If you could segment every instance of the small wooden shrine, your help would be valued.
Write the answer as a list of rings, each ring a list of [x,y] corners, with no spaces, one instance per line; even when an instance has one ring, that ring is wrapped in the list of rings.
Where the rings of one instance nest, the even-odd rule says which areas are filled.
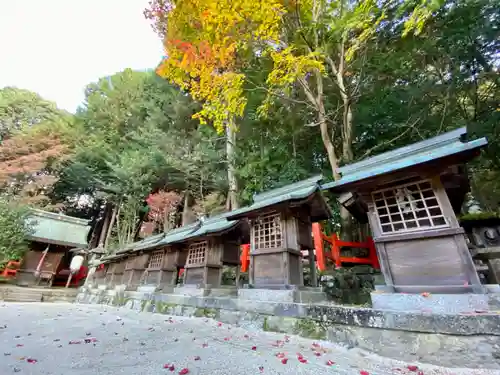
[[[388,291],[415,293],[428,292],[445,293],[484,292],[482,288],[467,245],[463,230],[460,226],[456,216],[460,209],[468,188],[465,163],[477,155],[488,142],[484,138],[465,142],[466,128],[457,130],[340,168],[341,179],[324,185],[322,188],[341,195],[339,200],[359,221],[369,221]]]
[[[230,213],[228,219],[232,220],[245,218],[249,219],[250,231],[250,253],[249,284],[255,288],[266,288],[289,289],[303,286],[302,250],[310,250],[311,279],[316,281],[316,274],[312,235],[312,222],[323,220],[330,216],[330,211],[321,193],[319,183],[322,177],[317,176],[300,182],[259,194],[255,195],[253,204]]]
[[[500,284],[500,217],[496,216],[487,217],[487,215],[480,215],[476,218],[472,217],[465,217],[460,220],[460,224],[464,229],[467,236],[469,248],[477,271],[483,284]]]
[[[180,248],[185,257],[184,273],[184,285],[191,286],[196,286],[202,288],[209,287],[216,288],[221,286],[223,266],[232,266],[237,270],[240,262],[239,255],[241,242],[247,234],[247,230],[244,224],[237,220],[232,221],[227,219],[227,214],[225,214],[202,220],[176,232],[169,233],[162,242],[163,243]]]
[[[63,279],[62,286],[69,275],[69,266],[73,253],[70,251],[76,248],[83,249],[87,247],[87,238],[90,228],[87,220],[81,219],[60,214],[33,209],[28,219],[34,230],[32,234],[27,238],[30,242],[30,250],[24,256],[19,269],[16,273],[16,279],[18,284],[24,286],[42,285],[47,286],[52,286],[55,279],[59,274]]]
[[[222,269],[225,265],[232,266],[237,268],[239,264],[239,251],[240,241],[247,231],[244,225],[238,221],[228,221],[225,216],[221,215],[178,228],[169,232],[149,237],[142,241],[132,244],[121,250],[115,255],[103,258],[106,269],[105,284],[111,287],[118,285],[126,285],[127,290],[134,290],[141,286],[152,286],[164,291],[177,285],[181,268],[185,270],[184,279],[184,284],[201,287],[217,287],[221,285]]]

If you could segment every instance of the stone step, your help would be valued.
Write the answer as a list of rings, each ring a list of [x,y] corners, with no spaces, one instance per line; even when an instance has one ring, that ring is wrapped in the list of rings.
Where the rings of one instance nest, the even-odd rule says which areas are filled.
[[[42,300],[42,294],[40,293],[38,294],[11,294],[7,296],[5,296],[4,301],[9,302],[41,302]]]

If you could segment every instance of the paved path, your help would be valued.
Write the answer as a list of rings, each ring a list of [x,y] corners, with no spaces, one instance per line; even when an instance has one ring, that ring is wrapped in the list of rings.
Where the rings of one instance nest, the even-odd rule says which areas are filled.
[[[191,374],[196,375],[310,374],[319,375],[327,374],[372,375],[399,374],[430,375],[444,374],[465,375],[500,374],[500,372],[475,370],[452,370],[417,364],[400,363],[353,349],[349,350],[332,344],[264,332],[253,332],[207,319],[182,318],[156,314],[142,313],[111,307],[84,305],[28,303],[0,303],[0,374],[39,375],[121,375]],[[411,372],[407,365],[418,365],[418,370]]]

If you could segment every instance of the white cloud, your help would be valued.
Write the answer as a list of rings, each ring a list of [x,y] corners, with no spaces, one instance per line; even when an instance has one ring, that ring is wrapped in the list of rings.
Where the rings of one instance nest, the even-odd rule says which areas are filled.
[[[150,27],[142,12],[149,0],[25,0],[21,1],[0,0],[0,87],[15,86],[35,91],[45,98],[56,102],[59,107],[72,111],[82,102],[84,86],[100,77],[128,68],[137,69],[146,69],[155,67],[162,57],[162,45],[160,40]]]

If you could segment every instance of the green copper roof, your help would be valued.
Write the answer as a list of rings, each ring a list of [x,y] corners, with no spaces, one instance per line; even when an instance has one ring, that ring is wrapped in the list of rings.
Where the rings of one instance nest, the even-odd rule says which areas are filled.
[[[148,248],[153,246],[165,237],[165,233],[161,233],[159,234],[153,235],[146,238],[140,241],[129,244],[123,248],[116,252],[118,254],[124,253],[136,250],[143,247]]]
[[[199,237],[210,235],[214,235],[231,229],[239,224],[238,220],[230,221],[225,218],[230,214],[225,212],[224,214],[193,223],[170,231],[166,233],[162,233],[157,235],[151,236],[141,241],[133,243],[118,251],[117,255],[143,250],[149,250],[154,248],[171,244],[180,243]]]
[[[325,190],[341,191],[349,184],[361,181],[370,178],[405,169],[406,168],[426,163],[447,157],[478,149],[487,145],[487,139],[483,138],[467,142],[463,142],[463,138],[467,132],[465,127],[407,146],[366,159],[362,161],[345,166],[338,170],[342,176],[339,180],[324,184],[321,188]]]
[[[88,224],[88,220],[73,217],[60,214],[33,209],[27,220],[33,226],[34,232],[28,238],[28,240],[71,247],[87,248],[87,238],[90,228]]]
[[[229,213],[228,219],[233,219],[242,218],[253,212],[257,211],[283,203],[305,199],[320,191],[320,187],[319,183],[322,179],[321,174],[302,181],[269,191],[254,195],[254,202],[252,205],[238,209]]]
[[[184,242],[185,241],[199,237],[210,235],[214,235],[219,233],[228,231],[239,224],[238,220],[231,221],[227,220],[228,213],[227,213],[203,220],[203,222],[197,222],[185,227],[183,227],[167,233],[163,240],[159,242],[161,245],[165,245]]]

